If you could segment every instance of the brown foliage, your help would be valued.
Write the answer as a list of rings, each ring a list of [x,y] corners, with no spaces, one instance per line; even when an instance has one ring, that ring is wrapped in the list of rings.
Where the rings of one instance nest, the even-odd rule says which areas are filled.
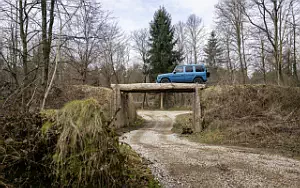
[[[0,163],[1,169],[0,176],[2,176],[5,184],[11,184],[17,187],[31,187],[29,186],[38,187],[44,187],[51,184],[54,176],[51,169],[52,155],[54,151],[57,138],[56,133],[50,133],[46,138],[42,134],[41,129],[44,119],[38,114],[22,114],[16,115],[9,115],[0,118]]]
[[[234,144],[255,147],[278,149],[282,152],[300,156],[300,123],[299,119],[300,115],[300,88],[257,85],[244,85],[242,86],[218,86],[209,88],[203,91],[201,97],[203,113],[205,120],[206,132],[211,134],[211,131],[216,131],[224,138],[218,140],[219,143],[228,144]]]

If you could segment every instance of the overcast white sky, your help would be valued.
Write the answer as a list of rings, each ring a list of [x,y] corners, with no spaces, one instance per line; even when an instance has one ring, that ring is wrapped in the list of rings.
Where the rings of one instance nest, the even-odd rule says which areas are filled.
[[[172,24],[175,24],[179,21],[186,21],[188,16],[193,13],[202,18],[204,22],[204,24],[207,28],[209,32],[214,26],[213,20],[214,14],[214,6],[219,0],[97,0],[102,3],[103,9],[108,10],[113,12],[113,16],[117,18],[121,28],[127,32],[142,28],[148,28],[150,22],[153,18],[154,13],[160,6],[164,6],[171,15],[172,17]]]

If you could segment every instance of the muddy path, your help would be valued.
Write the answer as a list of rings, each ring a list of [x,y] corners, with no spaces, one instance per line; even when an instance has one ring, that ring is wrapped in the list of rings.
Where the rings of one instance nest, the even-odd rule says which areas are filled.
[[[275,155],[271,155],[253,150],[254,149],[224,147],[222,146],[213,146],[202,144],[194,143],[179,137],[171,132],[173,123],[176,116],[188,112],[166,111],[139,111],[138,113],[145,119],[147,124],[143,129],[137,130],[127,133],[123,136],[122,140],[130,145],[136,151],[151,162],[150,167],[152,171],[164,187],[198,187],[281,187],[300,187],[300,161],[295,160]]]

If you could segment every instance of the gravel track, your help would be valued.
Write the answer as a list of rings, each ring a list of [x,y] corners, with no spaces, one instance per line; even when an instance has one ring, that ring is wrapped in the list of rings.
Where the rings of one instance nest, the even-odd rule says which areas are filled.
[[[179,137],[171,131],[175,117],[180,114],[190,113],[186,111],[140,111],[137,113],[146,120],[146,125],[144,128],[127,133],[122,136],[121,140],[127,143],[137,152],[150,161],[149,167],[164,187],[177,187],[181,188],[196,187],[269,187],[276,187],[280,188],[285,187],[300,187],[300,161],[295,160],[275,155],[259,152],[254,149],[218,146],[195,143]]]

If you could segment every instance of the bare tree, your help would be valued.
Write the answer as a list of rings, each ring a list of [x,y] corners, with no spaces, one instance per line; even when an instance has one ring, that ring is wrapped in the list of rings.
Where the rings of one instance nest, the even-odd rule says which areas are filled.
[[[255,28],[253,28],[251,34],[251,40],[253,41],[250,46],[253,53],[252,58],[253,56],[254,62],[254,64],[253,65],[255,70],[263,75],[263,80],[264,84],[267,84],[267,75],[266,77],[267,69],[266,61],[267,59],[267,53],[269,52],[269,48],[270,48],[267,44],[267,39],[265,35],[263,33],[259,32],[259,29]]]
[[[76,13],[79,8],[81,7],[81,2],[77,7],[73,13],[74,14],[69,14],[68,10],[66,13],[69,15],[68,19],[67,19],[63,25],[62,21],[63,22],[60,9],[57,3],[56,5],[57,9],[57,13],[59,20],[59,29],[58,40],[56,45],[56,49],[55,62],[54,68],[49,84],[48,83],[45,93],[44,91],[44,96],[42,100],[41,108],[39,109],[43,110],[45,106],[46,100],[48,96],[53,84],[56,77],[57,70],[58,66],[58,64],[61,60],[61,52],[62,42],[63,28],[67,25],[69,21],[71,21],[73,17]],[[63,9],[65,9],[66,10],[64,5],[62,4],[61,4]]]
[[[69,63],[80,75],[80,79],[82,84],[87,84],[87,75],[89,71],[89,67],[94,64],[98,61],[98,56],[100,56],[102,50],[100,45],[103,41],[106,33],[103,30],[107,29],[109,19],[109,13],[105,12],[102,8],[100,4],[97,4],[86,1],[84,1],[78,12],[79,12],[71,23],[69,27],[69,31],[67,34],[70,39],[67,44],[66,53],[69,59]]]
[[[267,38],[273,49],[273,55],[275,60],[275,64],[277,72],[277,81],[278,85],[283,84],[282,63],[283,65],[283,46],[285,42],[285,38],[287,27],[287,20],[288,15],[291,10],[291,4],[286,0],[252,0],[248,8],[243,4],[243,12],[247,17],[251,24],[256,27],[265,34]],[[255,20],[262,20],[263,25],[259,23]]]
[[[177,40],[177,45],[176,43],[177,50],[183,52],[184,54],[184,58],[183,62],[188,63],[189,61],[189,50],[190,52],[187,42],[187,31],[186,24],[184,22],[180,21],[175,25],[175,36]]]
[[[296,81],[298,81],[297,64],[297,32],[297,23],[296,12],[299,12],[300,10],[300,5],[298,1],[292,0],[291,3],[291,11],[292,21],[293,45],[293,64],[292,68],[293,76]],[[297,7],[296,9],[294,8]]]
[[[187,40],[191,50],[191,52],[193,55],[193,61],[196,65],[198,63],[201,49],[201,45],[203,42],[205,34],[204,31],[204,26],[201,18],[200,18],[194,14],[193,14],[189,16],[187,22],[186,21],[187,35]]]
[[[144,82],[145,83],[147,82],[147,78],[149,74],[149,54],[148,52],[150,48],[149,45],[148,41],[149,37],[149,33],[148,29],[141,29],[133,32],[132,37],[133,43],[134,41],[133,48],[140,56],[142,60],[143,64],[143,66]],[[144,96],[142,104],[142,108],[143,110],[144,106],[146,99],[146,93],[144,93]]]
[[[31,80],[29,79],[31,74],[36,72],[37,69],[36,66],[29,66],[30,60],[30,53],[34,47],[30,44],[38,33],[39,32],[31,27],[36,20],[37,6],[38,2],[33,0],[31,1],[23,1],[21,0],[11,1],[8,0],[3,2],[0,10],[3,15],[2,19],[4,24],[0,26],[6,34],[4,47],[6,48],[6,52],[2,51],[0,55],[5,60],[6,64],[6,71],[9,72],[14,79],[16,85],[20,85],[25,86],[32,82],[35,78],[35,75]],[[21,61],[22,75],[18,70],[17,65],[18,67],[19,60]]]
[[[52,39],[53,30],[54,18],[55,20],[54,13],[56,0],[50,0],[50,8],[47,0],[41,0],[41,1],[42,25],[41,24],[42,31],[42,43],[43,63],[44,68],[43,77],[44,75],[43,82],[45,92],[48,84],[50,58],[51,46],[53,38]],[[48,18],[48,13],[49,15],[49,21]]]
[[[245,43],[244,38],[245,40],[244,33],[244,23],[245,21],[243,13],[243,8],[241,4],[245,3],[245,0],[239,1],[241,0],[221,0],[216,6],[217,15],[218,19],[218,23],[223,22],[233,28],[234,33],[233,31],[232,37],[234,38],[236,45],[236,49],[238,56],[239,62],[242,78],[242,83],[246,83],[247,74],[247,70],[244,45]]]
[[[146,79],[149,73],[149,52],[148,54],[149,48],[148,40],[149,38],[149,33],[148,29],[139,29],[141,30],[137,30],[132,33],[132,39],[134,43],[133,45],[133,49],[139,54],[142,60],[143,64],[143,73],[145,76],[144,81],[146,84]]]
[[[113,24],[107,27],[105,31],[105,36],[106,36],[101,44],[102,53],[101,57],[102,57],[104,62],[101,65],[102,73],[106,75],[105,76],[107,79],[107,83],[110,87],[110,85],[112,81],[112,76],[114,77],[117,84],[121,84],[121,79],[119,73],[118,75],[118,70],[126,70],[126,65],[129,61],[129,51],[130,51],[128,42],[129,38],[125,35],[124,34],[116,23]],[[125,75],[127,76],[127,74],[125,71]]]

